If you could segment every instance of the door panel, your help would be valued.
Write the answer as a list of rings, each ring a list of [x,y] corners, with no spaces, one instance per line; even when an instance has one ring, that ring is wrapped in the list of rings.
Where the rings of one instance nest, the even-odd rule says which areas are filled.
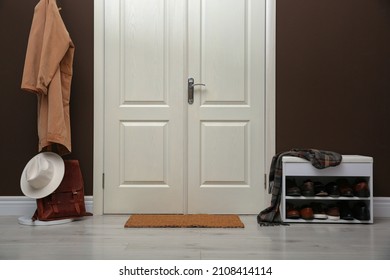
[[[183,115],[185,63],[184,55],[185,23],[185,10],[184,1],[128,0],[110,0],[105,2],[105,58],[105,75],[106,79],[105,98],[105,120],[104,159],[105,167],[104,213],[183,213],[183,174],[184,130]]]
[[[210,185],[236,184],[237,185],[248,185],[248,169],[249,163],[248,148],[248,122],[210,122],[206,121],[201,123],[201,144],[202,149],[201,160],[201,182],[203,186]]]
[[[197,88],[193,104],[188,107],[189,116],[188,121],[189,148],[188,175],[189,179],[188,196],[188,211],[192,213],[239,213],[254,214],[260,212],[259,203],[263,200],[264,148],[264,74],[265,2],[253,0],[230,0],[221,2],[217,0],[189,0],[189,76],[194,78],[196,83],[205,83],[205,87]]]
[[[167,159],[168,149],[167,145],[168,141],[168,122],[164,122],[122,122],[120,150],[122,151],[120,160],[123,177],[120,181],[130,184],[156,185],[167,186],[167,169],[168,161]]]
[[[169,64],[167,60],[168,56],[167,36],[169,31],[167,28],[166,1],[142,0],[136,1],[122,1],[121,18],[122,18],[120,28],[123,28],[123,42],[122,44],[124,84],[126,90],[124,92],[127,104],[166,104],[166,100],[167,94],[166,90],[167,80],[166,71]]]
[[[197,56],[200,61],[200,72],[202,81],[207,81],[207,94],[201,95],[202,105],[208,105],[245,104],[246,98],[246,77],[245,69],[247,49],[246,50],[247,23],[246,13],[247,9],[247,1],[243,0],[228,0],[223,2],[216,0],[203,0],[200,2],[201,8],[200,15],[196,15],[190,12],[190,16],[200,16],[200,30],[201,35],[200,40],[200,50],[201,56]]]

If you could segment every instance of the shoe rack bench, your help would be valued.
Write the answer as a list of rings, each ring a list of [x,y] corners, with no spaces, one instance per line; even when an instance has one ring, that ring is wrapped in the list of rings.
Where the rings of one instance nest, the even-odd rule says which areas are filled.
[[[371,157],[356,155],[343,155],[342,161],[338,166],[321,169],[316,168],[308,161],[299,157],[285,156],[282,160],[283,167],[282,186],[282,193],[280,209],[282,220],[289,223],[353,223],[373,223],[373,158]],[[369,197],[360,197],[354,196],[350,197],[342,196],[335,197],[327,196],[286,196],[286,180],[294,180],[299,188],[301,187],[304,181],[308,179],[326,184],[330,182],[334,182],[339,179],[346,179],[350,182],[358,178],[362,178],[367,181],[369,189]],[[286,218],[287,204],[291,204],[298,207],[318,202],[325,205],[344,203],[352,204],[364,202],[367,206],[369,210],[370,216],[368,220],[359,220],[355,218],[352,220],[336,219],[338,220],[328,219],[301,219],[303,218],[292,219]]]

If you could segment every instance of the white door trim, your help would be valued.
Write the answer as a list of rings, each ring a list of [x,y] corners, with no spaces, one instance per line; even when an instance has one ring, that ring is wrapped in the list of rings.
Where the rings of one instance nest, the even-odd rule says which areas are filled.
[[[94,166],[93,171],[93,211],[95,215],[101,215],[104,213],[103,204],[103,179],[104,165],[103,163],[104,145],[103,141],[104,137],[104,93],[105,89],[104,76],[104,67],[105,63],[104,54],[104,0],[95,0],[94,3],[94,158],[93,162]],[[276,11],[276,1],[272,0],[266,0],[266,75],[265,79],[266,83],[266,110],[265,125],[266,129],[265,160],[265,167],[269,166],[275,151],[275,124],[276,105],[275,98],[275,63]],[[268,200],[269,196],[263,196]]]
[[[104,20],[104,0],[95,0],[94,3],[94,148],[93,171],[93,201],[94,215],[103,215],[103,173],[104,169],[103,165],[104,145],[104,90],[105,86],[104,81]]]
[[[272,159],[276,151],[276,0],[266,0],[266,62],[265,81],[266,85],[265,92],[265,115],[265,150],[265,166],[266,168],[270,166]],[[269,195],[267,190],[265,190],[264,201],[264,206],[269,204],[271,195]],[[268,175],[264,182],[268,190]],[[267,176],[269,171],[267,168],[266,170]]]

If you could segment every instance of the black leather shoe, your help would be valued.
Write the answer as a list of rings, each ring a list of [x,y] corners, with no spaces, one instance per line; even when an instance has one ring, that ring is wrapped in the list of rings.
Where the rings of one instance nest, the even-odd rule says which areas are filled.
[[[325,185],[326,190],[329,196],[334,197],[339,197],[340,195],[339,189],[336,183],[334,182],[330,182]]]
[[[319,219],[323,220],[328,218],[325,207],[322,203],[316,202],[310,203],[313,210],[314,218],[315,219]]]
[[[326,190],[325,185],[320,182],[314,182],[314,186],[315,196],[328,196],[328,192]]]
[[[340,209],[340,218],[344,220],[354,220],[354,216],[352,210],[349,206],[347,202],[342,202],[339,207]]]
[[[309,178],[307,181],[306,179],[301,187],[301,194],[304,196],[314,196],[314,184]]]
[[[354,218],[359,220],[364,221],[370,220],[370,211],[368,206],[363,202],[357,202],[353,207],[353,214]]]
[[[286,195],[289,196],[300,196],[301,194],[301,192],[298,186],[296,185],[295,180],[287,179],[286,180]]]

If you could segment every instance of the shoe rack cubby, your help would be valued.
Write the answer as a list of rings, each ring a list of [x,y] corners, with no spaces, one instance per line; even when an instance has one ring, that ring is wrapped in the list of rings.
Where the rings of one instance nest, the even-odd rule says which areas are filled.
[[[282,160],[282,168],[283,172],[282,183],[282,192],[280,209],[282,220],[288,223],[367,223],[373,223],[373,158],[371,157],[356,155],[343,155],[342,161],[338,166],[321,169],[316,168],[308,161],[298,157],[284,156]],[[357,179],[363,179],[368,183],[369,193],[369,197],[349,196],[351,197],[343,196],[334,197],[332,196],[302,196],[304,195],[290,196],[286,196],[286,183],[293,181],[296,183],[297,187],[301,188],[306,180],[310,180],[314,182],[320,182],[324,185],[331,182],[335,182],[341,179],[345,179],[352,184]],[[310,205],[314,203],[319,203],[329,208],[332,205],[349,205],[352,209],[358,202],[359,205],[363,203],[369,211],[369,218],[359,220],[354,216],[352,220],[338,219],[317,219],[287,218],[287,205],[293,205],[298,211],[305,205]]]

